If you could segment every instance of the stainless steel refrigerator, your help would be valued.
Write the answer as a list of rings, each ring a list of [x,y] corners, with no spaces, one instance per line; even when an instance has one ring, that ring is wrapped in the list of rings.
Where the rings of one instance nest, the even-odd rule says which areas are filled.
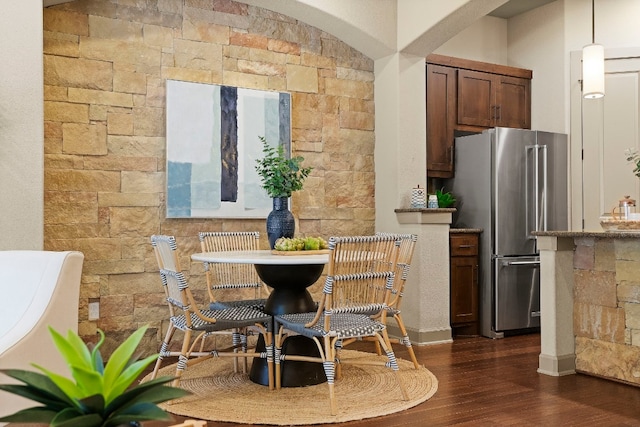
[[[445,184],[456,198],[458,211],[453,227],[482,228],[480,251],[479,286],[480,334],[492,338],[501,338],[507,333],[526,332],[540,327],[540,263],[534,230],[568,230],[568,157],[567,136],[562,134],[511,128],[493,128],[478,134],[455,138],[455,177]]]

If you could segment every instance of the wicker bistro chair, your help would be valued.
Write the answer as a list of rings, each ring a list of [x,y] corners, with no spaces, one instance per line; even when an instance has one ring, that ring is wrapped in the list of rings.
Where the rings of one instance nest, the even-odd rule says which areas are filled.
[[[397,239],[387,236],[354,236],[350,237],[330,237],[329,242],[330,257],[327,277],[317,312],[274,315],[277,332],[275,339],[275,367],[276,389],[280,388],[280,361],[295,360],[322,363],[327,379],[329,390],[331,414],[337,415],[337,404],[334,392],[334,386],[336,363],[347,363],[338,360],[337,353],[338,349],[337,345],[341,340],[353,338],[375,337],[386,353],[387,361],[381,359],[377,365],[389,367],[396,372],[403,400],[408,399],[405,387],[398,373],[398,365],[387,335],[384,318],[394,276],[393,268],[397,254]],[[282,344],[288,334],[298,334],[306,336],[314,341],[320,352],[320,357],[313,357],[288,354],[281,354]],[[380,319],[376,320],[362,312],[380,312]],[[349,359],[348,363],[367,363],[363,360]]]
[[[196,301],[180,268],[176,242],[174,236],[154,235],[151,240],[156,256],[170,314],[170,323],[152,374],[152,379],[156,377],[164,357],[178,356],[176,375],[173,385],[178,386],[182,374],[188,365],[198,363],[212,357],[252,358],[258,357],[267,359],[269,378],[269,388],[273,390],[273,370],[272,317],[249,307],[231,307],[215,310],[200,310]],[[209,334],[225,330],[233,331],[236,336],[243,335],[244,339],[234,339],[234,344],[229,348],[204,351],[205,337]],[[249,330],[256,331],[264,335],[266,351],[260,353],[246,352],[246,335]],[[180,352],[169,350],[169,346],[176,329],[185,332]],[[238,353],[238,345],[244,346],[243,351]],[[193,333],[197,334],[192,342]]]
[[[266,298],[269,294],[269,289],[261,280],[252,264],[213,263],[203,262],[207,281],[211,309],[235,306],[247,306],[264,312]],[[199,238],[203,252],[231,251],[244,250],[259,250],[259,232],[252,232],[199,232]],[[220,299],[216,295],[227,293],[231,290],[248,290],[253,290],[253,296],[247,299],[227,298]]]
[[[418,362],[401,315],[400,306],[414,251],[417,240],[417,235],[413,234],[404,234],[382,233],[378,232],[376,236],[389,236],[399,240],[399,245],[398,255],[394,270],[395,274],[393,286],[390,292],[390,298],[386,307],[386,316],[380,318],[379,313],[363,312],[374,316],[387,324],[389,317],[393,318],[397,324],[401,334],[401,338],[390,338],[389,341],[393,344],[401,344],[406,347],[414,367],[418,369],[420,366]],[[377,354],[381,355],[381,348],[376,339],[369,337],[363,339],[375,342]],[[337,345],[344,347],[352,343],[357,339],[350,339],[341,342]]]
[[[387,316],[383,317],[382,320],[388,320],[390,316],[396,321],[401,334],[401,338],[390,338],[390,342],[393,343],[405,345],[413,364],[417,370],[420,366],[418,362],[401,315],[400,305],[402,300],[404,289],[409,272],[417,239],[417,234],[402,234],[376,233],[379,235],[392,236],[400,240],[400,245],[396,265],[394,283],[391,292],[391,297],[387,306]],[[380,349],[377,345],[379,355]]]

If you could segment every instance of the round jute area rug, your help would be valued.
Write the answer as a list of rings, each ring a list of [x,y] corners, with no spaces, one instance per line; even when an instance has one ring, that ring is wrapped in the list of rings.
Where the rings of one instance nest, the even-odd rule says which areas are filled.
[[[180,387],[191,391],[193,395],[158,405],[166,411],[178,415],[205,420],[231,422],[247,424],[298,425],[336,423],[381,416],[401,411],[422,403],[435,394],[438,384],[436,377],[423,366],[416,370],[411,362],[398,358],[401,375],[410,399],[403,402],[395,374],[388,368],[368,365],[343,365],[343,377],[335,383],[338,412],[336,416],[330,415],[328,387],[326,383],[306,387],[286,388],[270,391],[267,387],[250,382],[247,374],[233,372],[230,358],[213,358],[189,367],[182,376]],[[341,359],[357,357],[386,360],[384,356],[352,350],[343,350]],[[161,369],[159,375],[175,376],[175,364]]]

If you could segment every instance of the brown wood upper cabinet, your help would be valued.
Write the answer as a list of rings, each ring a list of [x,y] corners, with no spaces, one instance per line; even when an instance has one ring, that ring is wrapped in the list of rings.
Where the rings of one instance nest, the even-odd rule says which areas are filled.
[[[450,178],[454,176],[454,140],[457,133],[480,132],[485,129],[499,126],[504,127],[531,128],[530,94],[531,70],[486,63],[432,54],[427,57],[427,118],[427,177]]]
[[[507,127],[530,128],[530,80],[521,78],[462,69],[458,73],[457,120],[458,125],[465,125],[487,127]]]
[[[446,174],[453,174],[453,135],[457,120],[457,104],[455,94],[457,90],[456,75],[456,70],[450,67],[428,64],[427,66],[427,169],[433,171]]]

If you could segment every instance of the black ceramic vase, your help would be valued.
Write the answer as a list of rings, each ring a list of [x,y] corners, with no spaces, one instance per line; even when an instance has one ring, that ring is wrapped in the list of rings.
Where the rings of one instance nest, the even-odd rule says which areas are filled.
[[[293,237],[295,230],[295,222],[293,214],[288,209],[288,197],[278,197],[273,199],[273,209],[269,214],[266,221],[267,234],[271,250],[273,249],[277,239],[281,237]]]

